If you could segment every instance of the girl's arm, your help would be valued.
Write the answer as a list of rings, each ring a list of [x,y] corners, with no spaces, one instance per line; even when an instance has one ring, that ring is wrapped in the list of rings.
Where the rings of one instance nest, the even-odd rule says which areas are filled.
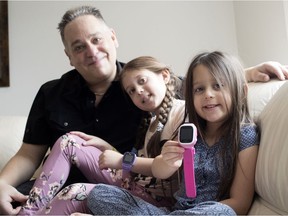
[[[147,158],[141,157],[137,157],[135,163],[132,168],[131,171],[133,171],[133,172],[148,176],[153,176],[151,169],[151,167],[153,162],[153,158]]]
[[[255,183],[255,176],[256,164],[258,152],[258,144],[240,151],[239,156],[238,162],[236,166],[236,171],[235,175],[230,192],[230,198],[220,202],[228,205],[233,208],[236,213],[242,215],[247,214],[253,200]]]
[[[101,169],[105,169],[109,168],[114,169],[122,169],[122,166],[123,154],[120,153],[112,150],[105,150],[99,157],[99,168]],[[148,176],[152,176],[151,168],[153,160],[153,158],[136,157],[135,163],[134,164],[131,170],[133,172]]]
[[[98,148],[103,152],[99,157],[99,161],[98,161],[100,170],[101,169],[105,169],[109,168],[114,169],[122,169],[122,164],[123,154],[120,153],[116,151],[114,147],[104,140],[100,138],[95,136],[89,135],[85,133],[77,131],[72,131],[69,133],[76,135],[80,137],[86,141],[83,145],[90,146],[94,146]],[[151,168],[153,160],[154,159],[150,158],[137,157],[135,163],[132,168],[131,171],[138,173],[143,175],[152,176]]]
[[[154,177],[162,179],[166,179],[173,175],[179,168],[182,164],[183,155],[184,151],[184,148],[180,146],[179,145],[177,141],[167,141],[164,145],[161,152],[161,155],[157,156],[154,160],[152,166],[152,172]]]

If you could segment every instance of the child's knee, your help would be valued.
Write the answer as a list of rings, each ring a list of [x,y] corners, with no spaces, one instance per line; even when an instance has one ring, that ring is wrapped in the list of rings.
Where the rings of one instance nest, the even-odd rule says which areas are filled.
[[[76,135],[68,133],[65,134],[58,138],[58,139],[55,144],[59,148],[63,150],[64,149],[68,147],[76,147],[80,148],[80,147],[84,141],[83,139]]]
[[[87,198],[87,193],[85,184],[81,183],[76,183],[69,185],[62,189],[57,195],[58,198],[61,199],[66,199],[64,200],[70,199],[70,200],[74,198],[75,199],[81,199],[83,200]]]
[[[97,184],[90,192],[88,196],[88,200],[87,201],[92,203],[96,201],[100,201],[104,199],[106,199],[106,194],[110,194],[111,192],[114,188],[109,185],[103,184]],[[106,192],[109,191],[109,193]]]

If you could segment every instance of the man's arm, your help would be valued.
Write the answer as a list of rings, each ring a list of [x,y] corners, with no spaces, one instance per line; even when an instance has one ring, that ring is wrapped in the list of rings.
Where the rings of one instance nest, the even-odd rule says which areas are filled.
[[[17,214],[20,209],[13,209],[11,202],[16,201],[21,202],[26,201],[27,197],[20,193],[14,188],[20,184],[30,179],[42,161],[49,146],[41,145],[35,145],[23,143],[21,147],[18,151],[9,161],[2,170],[0,174],[0,214]]]
[[[267,82],[272,78],[276,78],[276,76],[279,80],[283,80],[288,79],[288,66],[286,65],[281,65],[280,63],[273,61],[268,61],[252,67],[245,69],[245,73],[246,79],[248,82]]]

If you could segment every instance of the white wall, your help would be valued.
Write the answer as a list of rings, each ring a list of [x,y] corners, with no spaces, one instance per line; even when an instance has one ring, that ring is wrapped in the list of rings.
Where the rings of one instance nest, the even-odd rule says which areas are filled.
[[[288,1],[238,1],[234,3],[237,37],[239,55],[245,64],[250,66],[264,61],[273,60],[281,62],[283,64],[287,64],[288,60],[288,54],[287,19]]]
[[[48,80],[57,78],[70,69],[69,63],[64,53],[60,37],[56,27],[62,16],[67,9],[82,4],[94,5],[100,9],[107,23],[115,29],[120,45],[118,52],[118,60],[127,61],[139,55],[153,55],[171,66],[175,73],[184,75],[192,57],[197,53],[204,50],[213,50],[218,49],[238,55],[238,48],[235,23],[241,27],[237,34],[245,32],[245,21],[242,16],[249,5],[235,4],[231,1],[88,1],[9,1],[9,37],[10,67],[10,88],[0,88],[0,96],[1,100],[0,115],[28,115],[31,104],[41,84]],[[262,53],[250,53],[254,46],[241,34],[240,37],[241,57],[251,65],[258,63],[256,56],[261,56]],[[271,5],[263,6],[263,10],[270,9],[270,16],[277,15],[281,8],[275,8],[276,11],[271,10]],[[273,37],[268,38],[272,41],[276,40],[276,32]],[[245,59],[247,51],[252,55]],[[246,21],[246,25],[251,21],[252,17]],[[284,60],[277,56],[274,60]],[[266,40],[267,50],[269,45]],[[248,43],[247,47],[242,46]]]

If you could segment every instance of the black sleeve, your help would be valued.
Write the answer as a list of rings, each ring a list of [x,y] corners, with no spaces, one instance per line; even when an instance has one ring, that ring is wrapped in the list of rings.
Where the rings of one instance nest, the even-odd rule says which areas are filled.
[[[50,139],[49,138],[49,134],[53,133],[51,132],[49,128],[50,128],[47,121],[45,105],[46,101],[46,96],[47,92],[55,82],[56,81],[50,81],[41,86],[33,102],[28,118],[25,129],[24,134],[23,142],[31,144],[42,145],[50,145],[52,144]]]

